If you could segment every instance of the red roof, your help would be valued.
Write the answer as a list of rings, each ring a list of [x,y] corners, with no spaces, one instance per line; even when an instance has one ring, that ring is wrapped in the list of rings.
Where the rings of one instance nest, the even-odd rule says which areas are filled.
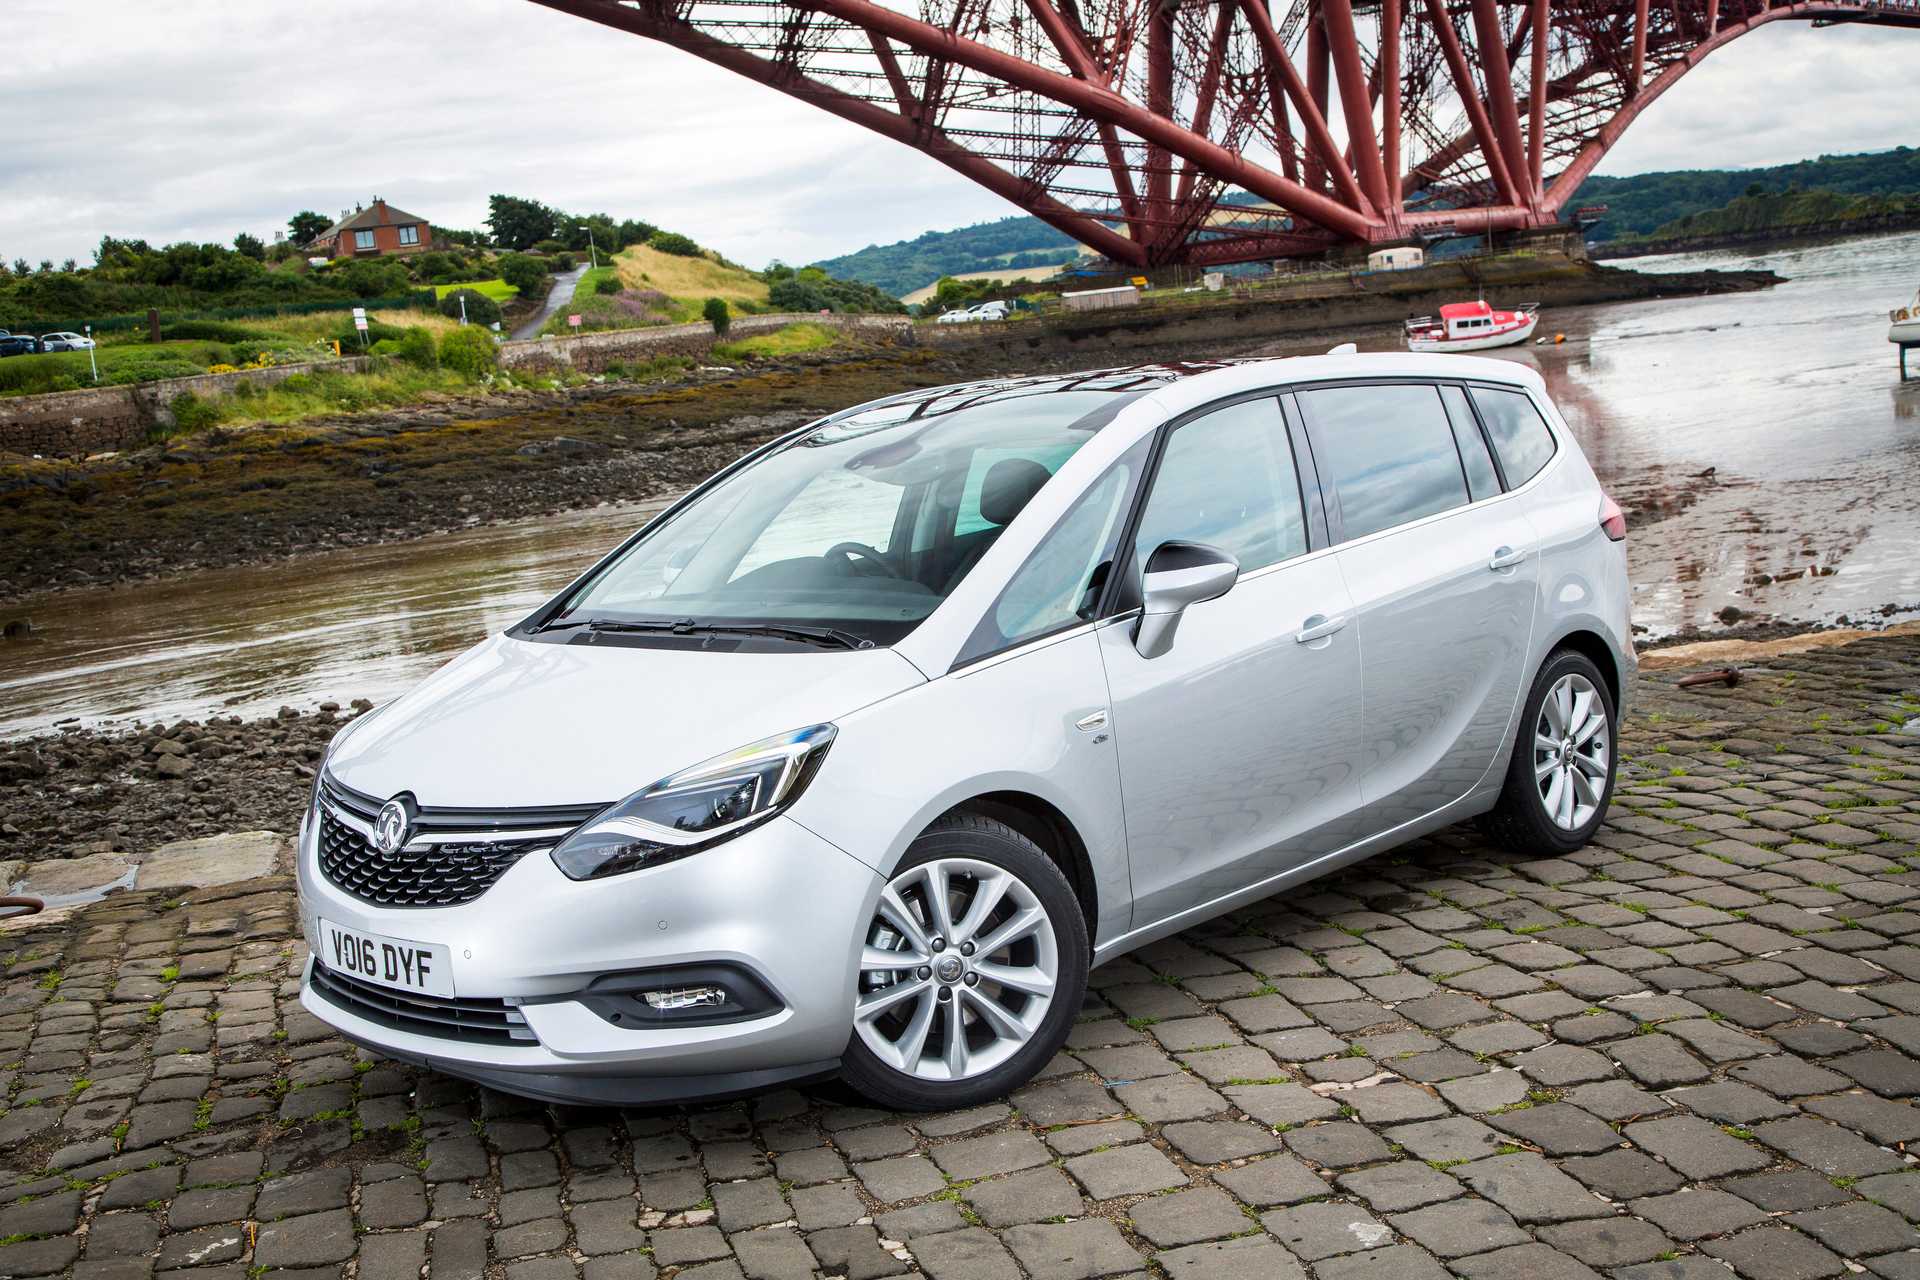
[[[1483,300],[1467,303],[1443,304],[1438,311],[1442,319],[1452,319],[1485,316],[1492,314],[1489,304]]]

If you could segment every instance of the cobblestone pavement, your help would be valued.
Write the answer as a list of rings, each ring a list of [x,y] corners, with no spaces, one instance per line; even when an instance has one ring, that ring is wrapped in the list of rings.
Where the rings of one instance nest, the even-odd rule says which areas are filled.
[[[1623,1280],[1806,1280],[1849,1272],[1920,1278],[1920,1179],[1903,1147],[1920,1129],[1920,844],[1920,700],[1920,638],[1780,658],[1732,689],[1677,690],[1673,672],[1646,678],[1624,744],[1631,763],[1609,828],[1572,859],[1506,857],[1460,828],[1137,953],[1097,972],[1086,1013],[1043,1079],[1000,1103],[952,1115],[888,1115],[832,1089],[776,1092],[734,1104],[643,1112],[555,1111],[359,1054],[298,1008],[293,890],[285,877],[183,895],[144,891],[1,937],[0,1275],[235,1280],[264,1273],[380,1280],[869,1277],[919,1272],[938,1280],[1162,1274],[1175,1280],[1560,1280],[1604,1274]]]

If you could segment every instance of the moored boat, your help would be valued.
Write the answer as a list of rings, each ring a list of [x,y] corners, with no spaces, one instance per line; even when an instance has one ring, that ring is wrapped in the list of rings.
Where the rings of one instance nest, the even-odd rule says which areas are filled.
[[[1538,303],[1523,304],[1510,310],[1494,310],[1484,299],[1469,303],[1443,304],[1437,317],[1420,317],[1408,320],[1405,326],[1408,349],[1420,352],[1462,352],[1482,350],[1525,342],[1534,333],[1539,317]]]
[[[1888,335],[1888,342],[1905,345],[1920,345],[1920,292],[1917,292],[1913,301],[1908,306],[1889,312],[1890,325]]]

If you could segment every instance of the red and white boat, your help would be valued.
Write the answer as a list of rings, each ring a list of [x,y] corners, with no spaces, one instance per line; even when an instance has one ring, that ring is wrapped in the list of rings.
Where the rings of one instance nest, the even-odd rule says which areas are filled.
[[[1522,343],[1531,337],[1538,323],[1538,303],[1523,304],[1511,310],[1494,310],[1484,299],[1473,302],[1442,305],[1438,318],[1418,317],[1405,322],[1408,349],[1418,352],[1469,352]]]

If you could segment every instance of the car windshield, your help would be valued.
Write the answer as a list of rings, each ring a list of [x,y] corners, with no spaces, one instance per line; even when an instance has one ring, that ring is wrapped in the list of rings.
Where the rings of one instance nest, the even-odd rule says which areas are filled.
[[[833,418],[715,485],[592,574],[539,629],[754,629],[772,639],[850,647],[893,644],[910,632],[948,596],[1055,471],[1122,407],[1158,380],[1126,373],[991,383],[896,398]]]

